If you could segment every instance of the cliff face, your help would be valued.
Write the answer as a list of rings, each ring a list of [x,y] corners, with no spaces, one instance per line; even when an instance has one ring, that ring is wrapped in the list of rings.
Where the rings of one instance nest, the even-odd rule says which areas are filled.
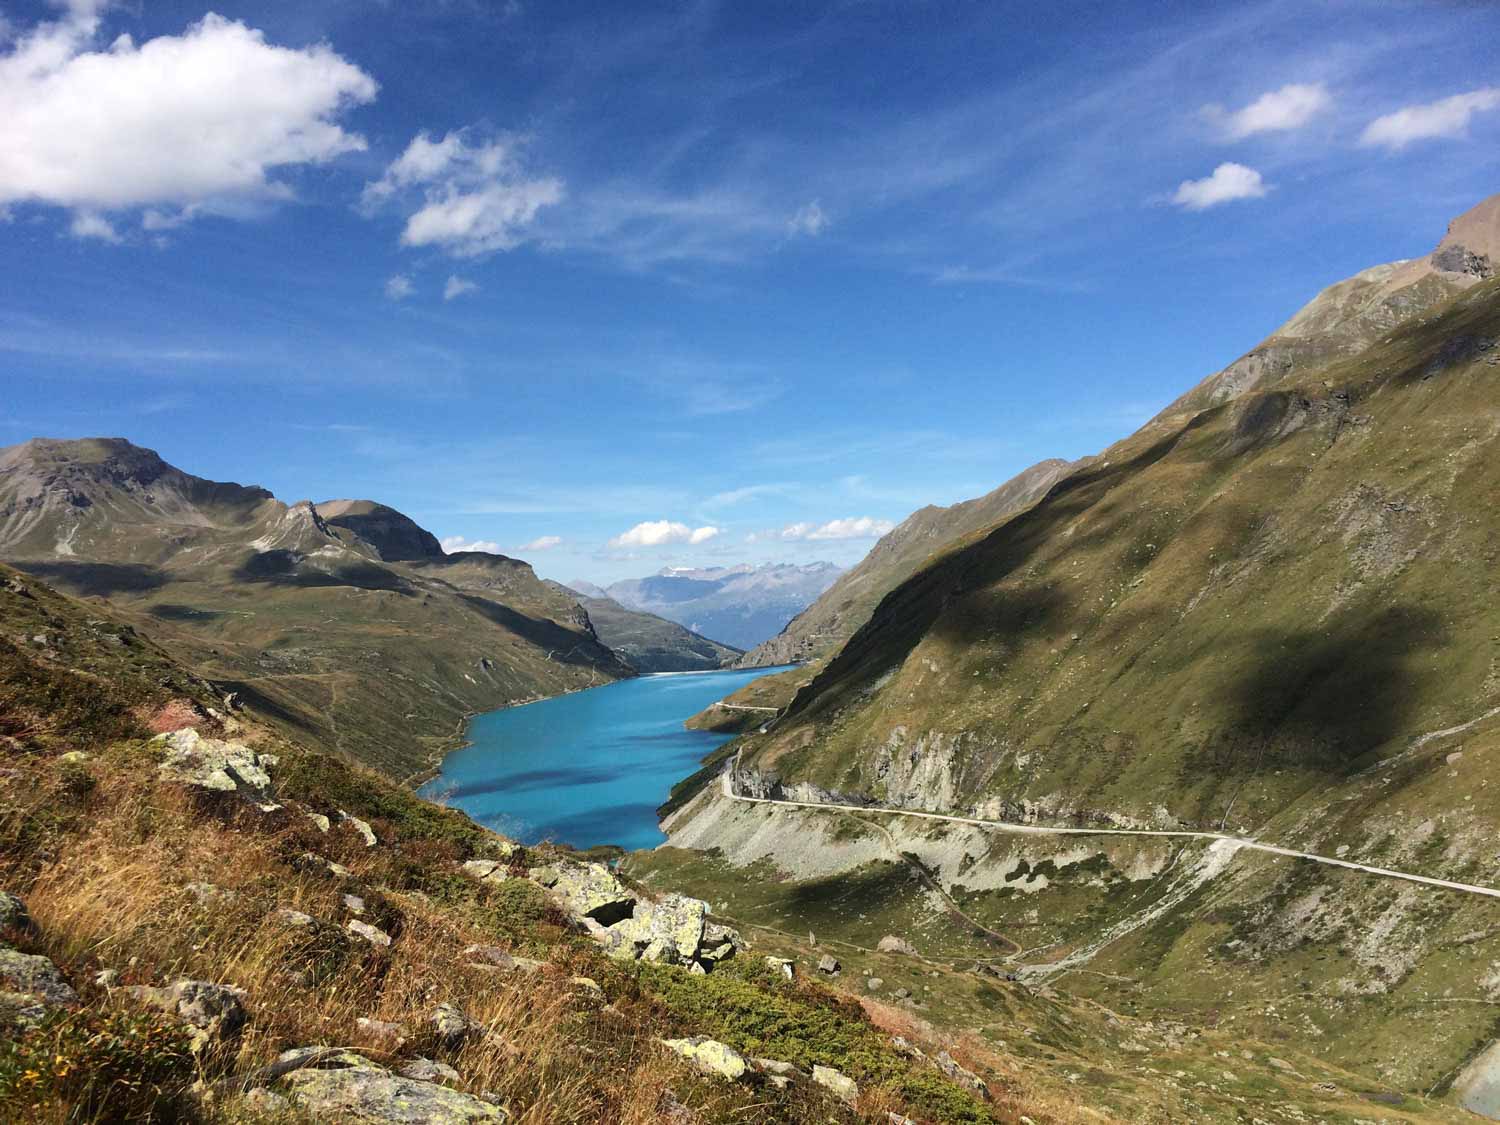
[[[261,706],[288,731],[403,776],[420,769],[452,742],[467,714],[628,676],[632,669],[599,641],[577,602],[540,581],[525,562],[479,552],[445,556],[434,537],[401,513],[370,501],[283,504],[265,490],[200,479],[119,438],[75,441],[34,441],[0,451],[0,557],[73,593],[107,598],[187,664]]]

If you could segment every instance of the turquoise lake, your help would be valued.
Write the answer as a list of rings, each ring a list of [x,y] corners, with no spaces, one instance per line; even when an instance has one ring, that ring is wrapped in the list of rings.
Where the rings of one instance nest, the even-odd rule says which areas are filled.
[[[438,776],[421,788],[422,795],[459,808],[481,824],[528,844],[548,839],[580,848],[612,843],[628,849],[652,848],[664,840],[654,813],[676,783],[697,770],[701,759],[726,741],[729,736],[683,729],[683,722],[699,711],[762,676],[785,669],[648,675],[475,717],[468,732],[470,745],[447,756]]]

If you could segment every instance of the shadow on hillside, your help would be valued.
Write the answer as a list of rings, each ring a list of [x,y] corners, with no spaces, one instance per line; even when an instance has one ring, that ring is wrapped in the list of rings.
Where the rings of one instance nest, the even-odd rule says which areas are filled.
[[[304,731],[316,731],[316,727],[302,715],[285,706],[249,682],[229,680],[217,680],[214,686],[223,694],[235,694],[248,709],[260,715],[283,723]]]
[[[502,604],[476,595],[460,594],[460,599],[481,615],[532,644],[548,651],[549,658],[559,663],[592,666],[602,663],[600,647],[582,634],[568,629],[548,619],[533,618]]]
[[[251,555],[233,574],[235,580],[301,588],[318,588],[344,586],[374,590],[386,590],[412,596],[412,589],[400,576],[385,568],[372,563],[347,564],[329,571],[303,566],[301,556],[286,550],[276,550]]]
[[[225,616],[222,612],[173,603],[163,603],[149,607],[148,613],[159,620],[179,622],[204,622],[221,618]]]
[[[799,692],[787,714],[838,706],[844,692],[903,663],[910,651],[938,624],[970,643],[987,636],[1003,638],[1012,625],[1030,629],[1061,606],[1060,594],[1034,586],[1023,596],[1011,595],[989,606],[969,595],[989,589],[1023,568],[1087,510],[1097,515],[1113,489],[1170,455],[1184,437],[1208,422],[1217,412],[1206,411],[1133,457],[1084,469],[1062,479],[1033,507],[1002,523],[982,538],[938,560],[886,595],[870,618],[811,685]],[[971,623],[959,620],[972,603],[980,608],[977,619]]]
[[[142,564],[121,564],[76,561],[20,562],[18,567],[67,592],[78,596],[109,596],[121,593],[141,593],[160,588],[168,582],[167,576],[157,568]]]
[[[1418,655],[1447,644],[1448,631],[1437,614],[1419,607],[1397,605],[1343,629],[1258,634],[1256,640],[1259,656],[1256,672],[1233,688],[1230,696],[1233,761],[1217,762],[1221,768],[1250,765],[1246,751],[1254,749],[1254,765],[1282,765],[1343,771],[1365,765],[1370,753],[1403,732],[1422,698],[1422,689],[1430,675],[1417,666]]]

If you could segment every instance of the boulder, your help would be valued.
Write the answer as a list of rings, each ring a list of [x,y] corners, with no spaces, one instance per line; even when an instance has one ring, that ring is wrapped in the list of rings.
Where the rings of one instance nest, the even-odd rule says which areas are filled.
[[[885,953],[891,953],[912,956],[918,956],[918,951],[909,943],[896,935],[886,935],[877,943],[877,951]]]
[[[309,811],[305,814],[321,834],[328,834],[331,830],[331,822],[328,816],[315,812]]]
[[[836,1069],[815,1064],[812,1073],[813,1081],[828,1089],[847,1104],[852,1104],[858,1099],[859,1089],[856,1082]]]
[[[498,1106],[433,1082],[398,1075],[355,1053],[343,1052],[321,1060],[318,1064],[293,1071],[281,1080],[290,1101],[315,1120],[398,1125],[471,1125],[508,1121],[508,1114]]]
[[[180,979],[162,988],[142,986],[125,989],[127,993],[143,1003],[177,1017],[192,1030],[192,1050],[199,1052],[232,1039],[238,1035],[249,1017],[243,1004],[244,992],[240,989],[207,981]]]
[[[840,962],[832,956],[825,954],[819,960],[817,966],[818,970],[823,973],[830,976],[835,976],[839,975],[841,968]]]
[[[734,1080],[742,1078],[750,1068],[747,1061],[741,1054],[722,1042],[704,1037],[693,1037],[682,1039],[661,1040],[663,1045],[674,1053],[692,1063],[696,1068],[704,1073]]]
[[[946,1050],[938,1053],[934,1061],[942,1072],[957,1083],[970,1089],[984,1099],[988,1101],[989,1093],[986,1083],[974,1073],[960,1065]]]
[[[466,874],[481,881],[501,882],[507,879],[509,875],[509,870],[507,865],[492,859],[476,859],[465,862],[462,866],[462,871]]]
[[[576,919],[590,918],[607,927],[632,916],[636,903],[636,895],[623,885],[606,866],[596,863],[589,863],[555,868],[556,878],[551,887],[552,892],[566,911]]]
[[[623,937],[625,942],[618,944],[610,942],[612,955],[637,956],[642,960],[676,963],[693,959],[702,943],[707,904],[699,900],[675,893],[666,895],[657,902],[636,902],[633,915],[607,928]]]
[[[378,843],[377,838],[370,825],[365,821],[340,810],[339,813],[340,823],[349,826],[358,833],[366,847],[375,847]]]
[[[0,929],[13,929],[27,932],[33,928],[32,922],[24,902],[18,897],[7,892],[0,892]]]
[[[793,960],[772,955],[768,955],[765,959],[767,965],[788,980],[794,980],[796,975],[795,963]]]
[[[438,1005],[429,1015],[429,1021],[439,1042],[446,1046],[455,1046],[472,1033],[481,1030],[482,1026],[472,1021],[456,1004],[445,1002]]]
[[[56,965],[46,956],[24,954],[8,947],[0,946],[0,1014],[11,1022],[28,1027],[37,1025],[50,1011],[60,1008],[70,1008],[77,1005],[78,997],[62,976]]]
[[[366,909],[366,903],[363,897],[350,893],[341,894],[341,904],[348,913],[357,917],[363,915]]]
[[[872,992],[877,992],[883,987],[884,983],[883,979],[878,977],[868,977],[865,982],[866,990]]]
[[[164,744],[166,753],[159,766],[159,776],[163,779],[214,792],[238,795],[256,804],[266,812],[280,808],[270,798],[271,779],[269,769],[278,763],[277,756],[261,754],[240,743],[202,737],[195,728],[191,727],[157,736],[153,741]]]

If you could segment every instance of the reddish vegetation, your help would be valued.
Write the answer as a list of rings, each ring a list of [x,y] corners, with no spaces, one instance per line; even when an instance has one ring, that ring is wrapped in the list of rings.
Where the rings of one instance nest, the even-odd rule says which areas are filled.
[[[167,733],[202,724],[206,716],[198,705],[187,699],[178,698],[172,700],[160,708],[145,721],[152,733],[158,734]]]

